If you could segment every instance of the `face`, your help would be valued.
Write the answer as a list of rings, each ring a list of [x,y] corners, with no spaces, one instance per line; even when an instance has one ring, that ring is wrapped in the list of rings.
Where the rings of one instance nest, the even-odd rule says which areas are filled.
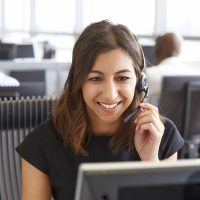
[[[112,122],[121,121],[122,115],[131,103],[133,99],[135,90],[136,82],[136,77],[132,59],[120,48],[104,53],[98,55],[90,72],[86,78],[82,86],[82,90],[83,96],[86,106],[87,112],[91,121],[93,122]]]

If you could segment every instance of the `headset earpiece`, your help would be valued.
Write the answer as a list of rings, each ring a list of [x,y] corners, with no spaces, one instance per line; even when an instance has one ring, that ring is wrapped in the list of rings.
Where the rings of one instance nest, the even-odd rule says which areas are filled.
[[[147,79],[146,75],[143,71],[145,67],[145,57],[141,46],[141,50],[143,57],[143,64],[141,68],[141,73],[140,78],[136,87],[139,94],[143,92],[146,92],[148,87],[147,83]]]
[[[143,72],[141,72],[140,78],[138,83],[136,87],[139,94],[140,93],[145,92],[146,91],[148,87],[147,82],[147,78],[145,73]]]
[[[141,47],[141,51],[143,56],[143,64],[141,68],[141,73],[140,78],[136,86],[136,88],[139,94],[143,92],[145,92],[145,95],[141,102],[142,103],[144,103],[148,97],[149,92],[147,82],[147,78],[144,72],[143,71],[145,67],[145,59],[144,54],[142,49]],[[140,109],[140,106],[138,106],[133,113],[129,115],[122,119],[123,122],[125,123],[129,121]]]

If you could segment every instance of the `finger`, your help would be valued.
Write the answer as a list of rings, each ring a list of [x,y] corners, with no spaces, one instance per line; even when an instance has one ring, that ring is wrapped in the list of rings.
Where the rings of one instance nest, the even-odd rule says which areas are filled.
[[[137,116],[138,119],[147,115],[154,115],[157,120],[160,121],[159,114],[153,109],[149,109],[151,110],[144,110],[144,112],[140,112]]]
[[[140,131],[139,129],[138,134],[141,134],[145,131],[149,131],[150,135],[150,139],[155,142],[156,141],[160,141],[162,137],[162,134],[158,132],[155,126],[151,123],[145,123],[147,124],[142,124],[140,127]]]
[[[137,117],[140,116],[138,115],[144,111],[141,107],[140,109],[137,113]]]
[[[149,109],[154,109],[155,110],[158,115],[159,113],[159,111],[157,107],[152,105],[153,104],[145,103],[140,103],[139,106],[144,109],[151,110]]]
[[[158,131],[162,133],[164,132],[164,127],[162,123],[161,124],[160,120],[156,120],[158,119],[152,114],[148,114],[150,115],[146,115],[138,119],[138,121],[136,126],[136,130],[140,130],[141,129],[141,125],[143,124],[152,123],[155,127],[157,130]]]
[[[144,111],[141,107],[140,109],[137,113],[137,116],[135,120],[134,119],[134,123],[137,123],[138,119],[139,112],[140,113]]]

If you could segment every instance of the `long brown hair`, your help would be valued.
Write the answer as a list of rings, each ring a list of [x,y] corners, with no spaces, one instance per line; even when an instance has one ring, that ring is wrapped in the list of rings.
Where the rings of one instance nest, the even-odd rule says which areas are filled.
[[[81,88],[84,81],[91,69],[97,56],[101,53],[109,51],[118,48],[122,49],[132,58],[137,80],[136,83],[137,83],[141,73],[140,69],[143,63],[143,59],[140,46],[135,35],[125,26],[120,24],[116,25],[113,24],[109,21],[103,21],[89,25],[82,33],[76,42],[74,47],[71,67],[64,88],[64,90],[56,106],[54,117],[54,123],[57,129],[61,134],[64,141],[64,145],[72,149],[76,154],[89,155],[85,148],[90,142],[92,135],[91,128],[84,101]],[[120,129],[112,138],[109,143],[109,147],[112,153],[116,154],[121,150],[126,147],[128,147],[130,151],[134,146],[134,140],[135,130],[134,117],[130,121],[122,125]],[[136,108],[143,97],[143,95],[139,95],[135,88],[132,89],[135,90],[134,98],[131,104],[123,114],[124,115],[131,113]]]

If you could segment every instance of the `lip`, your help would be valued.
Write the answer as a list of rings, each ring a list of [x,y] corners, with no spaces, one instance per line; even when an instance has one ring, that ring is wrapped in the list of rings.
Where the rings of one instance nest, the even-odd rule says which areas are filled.
[[[118,103],[116,107],[112,108],[106,108],[101,105],[102,104],[97,103],[100,108],[104,111],[108,113],[112,113],[116,111],[119,107],[122,101],[118,102],[117,103]],[[107,105],[111,105],[116,103],[107,103],[106,103],[100,102]]]
[[[106,105],[112,105],[117,103],[117,104],[121,102],[122,101],[118,101],[118,102],[109,103],[103,102],[99,102]]]

